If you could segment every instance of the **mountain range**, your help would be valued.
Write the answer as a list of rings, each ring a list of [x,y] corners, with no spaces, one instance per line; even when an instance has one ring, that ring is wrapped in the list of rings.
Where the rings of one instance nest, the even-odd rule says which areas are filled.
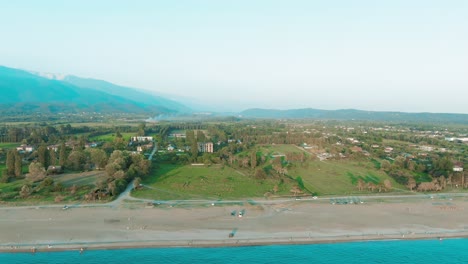
[[[378,121],[401,122],[419,122],[450,123],[468,124],[468,114],[435,113],[417,113],[395,112],[388,112],[368,111],[351,109],[335,110],[323,110],[310,108],[282,110],[272,109],[265,109],[253,108],[242,111],[239,115],[244,118],[273,119],[306,119],[329,120],[355,120]]]
[[[9,114],[35,112],[57,113],[60,112],[71,113],[76,112],[131,113],[165,114],[170,113],[181,113],[190,112],[190,109],[179,103],[163,97],[150,94],[138,89],[116,85],[108,82],[99,80],[82,78],[74,76],[59,76],[51,74],[41,74],[0,66],[0,89],[2,92],[0,99],[0,113]]]
[[[61,113],[77,113],[86,112],[109,113],[122,113],[145,114],[149,116],[163,116],[168,117],[176,115],[189,116],[193,111],[197,111],[208,108],[198,104],[198,109],[193,110],[185,105],[193,107],[196,103],[192,104],[194,100],[185,99],[173,100],[154,92],[150,92],[135,88],[122,86],[101,80],[83,78],[75,76],[33,72],[0,66],[0,89],[2,93],[0,97],[0,115],[27,115],[33,113],[44,113],[48,114]],[[400,121],[417,122],[458,123],[468,124],[468,114],[460,114],[416,113],[366,111],[353,109],[337,110],[324,110],[309,108],[284,110],[251,108],[239,113],[217,113],[217,115],[228,116],[238,115],[244,118],[273,119],[307,119],[330,120],[362,120],[402,122]]]

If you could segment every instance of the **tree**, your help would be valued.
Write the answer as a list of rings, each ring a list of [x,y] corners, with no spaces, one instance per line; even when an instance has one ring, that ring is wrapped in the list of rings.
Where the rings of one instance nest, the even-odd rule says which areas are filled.
[[[55,149],[53,149],[53,148],[49,150],[49,156],[48,154],[49,160],[48,164],[52,166],[55,166],[57,162],[57,158],[56,154]]]
[[[146,124],[147,123],[142,123],[138,125],[138,129],[137,136],[145,136]]]
[[[70,154],[67,161],[67,166],[68,166],[73,170],[78,171],[82,171],[86,162],[86,156],[82,150],[75,150],[70,153]]]
[[[413,190],[416,186],[416,182],[414,178],[412,177],[411,176],[408,180],[408,182],[407,187],[411,190],[409,191],[413,191]]]
[[[15,155],[14,150],[9,150],[7,153],[6,163],[7,171],[8,172],[6,172],[8,176],[13,176],[15,173]]]
[[[392,189],[392,185],[390,181],[390,180],[387,179],[383,181],[385,182],[383,183],[385,188],[387,191]]]
[[[9,182],[10,176],[8,176],[7,171],[7,169],[3,169],[5,170],[0,171],[0,182],[5,183]]]
[[[31,188],[27,185],[23,185],[19,193],[20,197],[23,198],[27,198],[31,193]]]
[[[251,156],[251,162],[250,160],[251,166],[252,168],[256,168],[257,164],[257,153],[254,149],[254,151],[252,151]]]
[[[267,176],[265,171],[263,171],[265,170],[261,168],[257,168],[255,171],[255,177],[258,179],[266,179],[266,175]]]
[[[59,165],[63,167],[64,167],[67,160],[66,147],[65,143],[62,142],[62,143],[60,147],[59,156]]]
[[[107,188],[109,192],[110,192],[112,196],[115,196],[117,193],[117,188],[116,183],[117,182],[113,181],[109,183],[108,184]]]
[[[191,155],[192,159],[196,159],[198,156],[198,144],[196,140],[194,140],[193,142],[192,140],[191,147]]]
[[[18,152],[15,152],[15,164],[14,173],[16,177],[18,177],[22,176],[22,159]]]
[[[197,133],[197,141],[200,142],[204,142],[206,141],[206,137],[204,133],[202,132],[204,131],[198,130]]]
[[[46,174],[46,171],[41,163],[37,162],[32,162],[29,166],[29,172],[26,176],[27,179],[34,182],[37,181],[39,181],[45,178]]]
[[[46,169],[48,166],[48,162],[49,158],[48,155],[48,151],[47,147],[44,143],[42,144],[41,144],[37,150],[38,158],[38,162],[41,163]]]
[[[363,180],[360,178],[359,178],[357,183],[357,187],[359,191],[361,191],[365,188],[365,184]]]
[[[384,171],[389,171],[391,169],[391,165],[389,161],[387,160],[383,160],[381,163],[381,169]]]
[[[273,188],[273,193],[276,194],[279,190],[279,188],[277,184],[275,184]]]
[[[140,177],[136,177],[133,182],[134,189],[135,189],[139,188],[141,183],[141,179]]]
[[[104,150],[91,148],[87,151],[90,153],[90,157],[91,161],[96,169],[100,169],[105,168],[105,167],[107,163],[107,155]]]
[[[302,179],[299,175],[296,179],[297,182],[299,187],[301,188],[301,190],[305,189],[305,187]]]

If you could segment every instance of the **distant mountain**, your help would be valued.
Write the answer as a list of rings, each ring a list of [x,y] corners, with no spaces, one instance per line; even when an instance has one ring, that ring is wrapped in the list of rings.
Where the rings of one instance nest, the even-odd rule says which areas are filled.
[[[246,118],[275,119],[308,119],[331,120],[355,120],[378,121],[385,121],[402,122],[406,121],[417,122],[435,122],[468,124],[468,114],[427,113],[416,113],[394,112],[387,112],[367,111],[351,109],[339,110],[324,110],[308,108],[303,109],[280,110],[272,109],[248,109],[238,114]]]
[[[76,77],[64,77],[61,79],[55,78],[55,75],[40,75],[21,70],[0,66],[0,89],[2,92],[0,99],[0,113],[17,113],[40,112],[52,113],[63,112],[93,112],[146,113],[150,114],[169,113],[177,113],[186,108],[178,103],[162,98],[153,98],[151,95],[115,85],[103,81],[83,79]]]
[[[63,81],[74,85],[79,87],[97,90],[103,92],[113,95],[125,98],[145,105],[146,106],[157,105],[169,109],[175,110],[178,112],[190,112],[189,108],[179,103],[161,96],[154,95],[144,91],[129,87],[121,86],[108,82],[102,80],[82,78],[72,75],[68,75],[63,78]]]

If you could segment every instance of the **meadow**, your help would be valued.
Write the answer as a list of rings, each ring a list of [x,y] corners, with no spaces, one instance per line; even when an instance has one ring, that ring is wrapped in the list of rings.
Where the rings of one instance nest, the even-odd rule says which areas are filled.
[[[92,137],[88,140],[94,141],[101,142],[112,142],[116,137],[116,133],[110,133],[108,134]],[[135,136],[135,133],[121,133],[121,134],[124,139],[124,140],[129,141],[132,136]]]
[[[258,180],[241,171],[239,171],[227,166],[217,165],[205,166],[160,164],[158,168],[142,182],[149,187],[132,192],[132,196],[157,200],[176,199],[230,199],[252,197],[262,197],[266,193],[272,191],[278,180],[272,179]],[[278,194],[289,194],[292,184],[290,183],[279,184]]]

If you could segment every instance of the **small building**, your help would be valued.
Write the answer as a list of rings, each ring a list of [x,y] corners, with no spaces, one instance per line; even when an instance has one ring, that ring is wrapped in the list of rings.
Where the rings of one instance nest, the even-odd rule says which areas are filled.
[[[453,171],[456,172],[463,172],[463,164],[460,162],[455,162],[453,167]]]
[[[131,141],[134,142],[142,142],[153,141],[153,137],[151,136],[133,136],[135,137],[131,137]]]
[[[175,147],[171,145],[168,145],[167,150],[171,152],[175,150]]]
[[[391,147],[386,147],[384,150],[385,153],[391,153],[394,149]]]
[[[51,145],[46,148],[50,151],[54,150],[52,151],[57,152],[59,148],[59,145]]]
[[[29,145],[22,144],[22,145],[16,148],[18,152],[25,153],[30,153],[34,151],[34,147]]]
[[[198,151],[204,153],[213,153],[213,143],[211,142],[199,142],[198,145]]]

